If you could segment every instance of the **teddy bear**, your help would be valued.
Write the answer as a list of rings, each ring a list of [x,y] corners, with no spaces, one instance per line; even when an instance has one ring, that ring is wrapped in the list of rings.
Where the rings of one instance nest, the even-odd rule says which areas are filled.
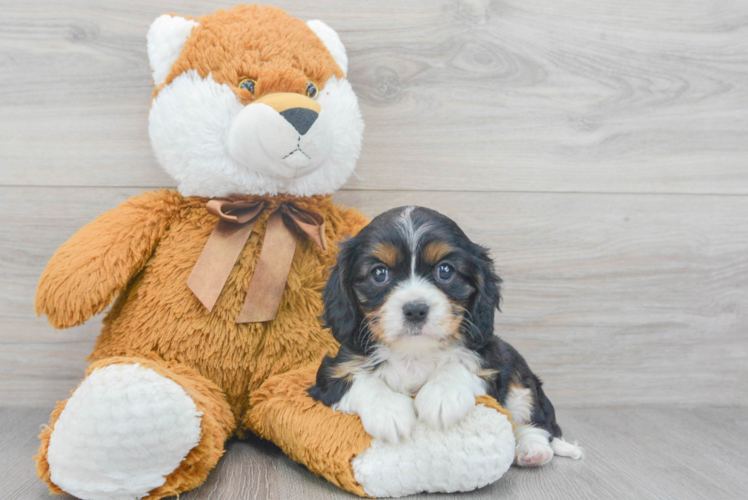
[[[497,480],[514,458],[514,440],[507,412],[485,395],[463,422],[447,430],[417,425],[410,441],[383,443],[365,434],[358,416],[338,413],[307,396],[322,357],[336,353],[339,345],[318,320],[322,312],[321,293],[337,254],[336,244],[359,231],[368,221],[360,212],[334,204],[330,196],[352,175],[360,151],[364,126],[357,99],[347,78],[347,53],[336,32],[320,20],[304,22],[270,6],[241,6],[196,18],[168,15],[158,17],[147,32],[147,49],[155,87],[149,114],[149,132],[156,159],[179,186],[133,197],[83,227],[56,251],[40,278],[34,307],[57,329],[79,325],[109,307],[84,379],[68,399],[58,404],[41,436],[36,469],[53,493],[66,492],[83,499],[159,499],[197,488],[222,456],[227,438],[253,433],[276,443],[292,458],[337,485],[360,496],[399,496],[415,492],[471,490]]]

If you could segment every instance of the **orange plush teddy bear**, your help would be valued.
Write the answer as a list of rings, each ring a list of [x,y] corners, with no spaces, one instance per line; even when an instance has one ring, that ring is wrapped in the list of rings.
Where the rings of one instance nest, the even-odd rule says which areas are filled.
[[[53,492],[66,492],[84,499],[156,499],[185,492],[201,484],[222,455],[227,438],[251,432],[277,443],[285,452],[317,474],[358,495],[397,496],[420,491],[456,491],[476,488],[498,479],[510,465],[515,450],[510,422],[496,402],[485,396],[463,422],[448,431],[418,427],[409,442],[385,443],[366,435],[357,416],[338,413],[308,397],[321,358],[338,350],[332,335],[320,326],[321,292],[336,255],[336,243],[357,232],[367,221],[359,212],[334,205],[330,197],[351,175],[359,154],[364,126],[354,92],[345,77],[348,56],[336,32],[320,21],[303,22],[273,7],[243,6],[194,19],[164,14],[153,23],[148,34],[148,51],[155,87],[148,125],[157,160],[178,183],[178,191],[162,190],[134,197],[85,226],[56,252],[40,279],[35,308],[57,328],[73,327],[101,312],[114,300],[92,354],[85,380],[53,412],[36,458],[39,474]]]

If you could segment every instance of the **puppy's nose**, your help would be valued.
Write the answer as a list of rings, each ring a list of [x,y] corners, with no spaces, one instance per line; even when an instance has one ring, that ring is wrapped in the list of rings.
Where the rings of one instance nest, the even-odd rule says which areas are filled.
[[[409,302],[403,306],[403,312],[406,320],[412,323],[419,323],[425,320],[428,316],[429,308],[427,304],[423,302]]]
[[[317,112],[313,110],[305,108],[297,107],[298,108],[293,108],[280,112],[280,115],[284,117],[297,131],[300,135],[304,135],[311,127],[319,116]]]

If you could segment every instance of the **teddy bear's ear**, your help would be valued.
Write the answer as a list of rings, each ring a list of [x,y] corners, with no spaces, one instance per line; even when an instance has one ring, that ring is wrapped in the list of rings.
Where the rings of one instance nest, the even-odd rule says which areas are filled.
[[[323,42],[325,46],[331,54],[338,65],[345,75],[348,71],[348,60],[345,48],[338,35],[334,30],[321,20],[311,20],[306,23]]]
[[[155,20],[150,27],[147,36],[147,50],[153,78],[155,85],[159,85],[163,83],[168,75],[172,66],[177,59],[194,26],[198,26],[197,22],[177,16],[167,15],[162,15]]]

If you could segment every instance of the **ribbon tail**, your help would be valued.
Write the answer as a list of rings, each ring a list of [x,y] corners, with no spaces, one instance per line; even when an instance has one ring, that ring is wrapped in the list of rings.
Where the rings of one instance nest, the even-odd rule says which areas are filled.
[[[241,323],[249,323],[271,321],[276,317],[293,259],[296,246],[296,239],[294,235],[285,225],[280,210],[270,215],[264,240],[258,261],[249,286],[243,307],[236,322]]]
[[[203,305],[211,312],[232,270],[254,227],[254,221],[244,224],[237,224],[219,219],[199,257],[187,281],[187,285]]]
[[[291,204],[286,204],[281,207],[283,212],[292,219],[296,226],[311,238],[320,249],[325,251],[327,248],[325,233],[325,224],[324,217],[317,213],[306,210],[302,210]]]

